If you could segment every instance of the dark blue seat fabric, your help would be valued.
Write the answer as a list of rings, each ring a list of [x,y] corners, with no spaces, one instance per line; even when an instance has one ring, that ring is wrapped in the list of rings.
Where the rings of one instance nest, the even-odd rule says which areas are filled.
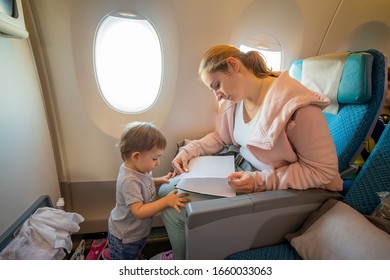
[[[226,258],[228,260],[252,260],[256,259],[263,260],[299,260],[301,259],[294,249],[288,242],[285,242],[280,244],[272,246],[263,247],[260,249],[252,249],[234,254]]]
[[[371,100],[363,104],[341,104],[337,115],[325,113],[331,133],[335,143],[339,160],[339,171],[342,172],[353,162],[364,147],[364,141],[368,138],[372,131],[375,124],[382,105],[385,91],[386,71],[386,59],[383,53],[376,50],[365,50],[374,56],[372,72],[372,96]],[[390,190],[390,128],[386,128],[370,156],[364,165],[358,176],[353,183],[343,200],[345,202],[363,214],[370,214],[379,203],[379,199],[376,193],[377,191]],[[294,260],[301,259],[287,241],[283,243],[260,248],[256,248],[230,255],[227,259],[254,259],[273,260],[277,259],[286,260]]]
[[[390,126],[387,124],[378,142],[362,168],[349,191],[343,199],[343,202],[349,205],[364,215],[370,215],[380,202],[377,192],[390,191]]]

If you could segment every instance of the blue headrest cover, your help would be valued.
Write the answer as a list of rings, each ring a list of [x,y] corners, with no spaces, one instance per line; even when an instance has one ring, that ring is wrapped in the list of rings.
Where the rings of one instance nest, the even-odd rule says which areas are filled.
[[[372,69],[373,57],[370,53],[362,52],[357,53],[350,53],[345,62],[339,86],[338,95],[337,99],[339,103],[364,103],[370,100],[372,93],[371,73]],[[289,72],[290,76],[301,82],[302,70],[302,59],[295,61],[292,65]]]

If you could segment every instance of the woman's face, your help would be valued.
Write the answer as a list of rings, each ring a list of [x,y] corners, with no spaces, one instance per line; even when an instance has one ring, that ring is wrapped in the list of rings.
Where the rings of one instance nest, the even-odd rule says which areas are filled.
[[[242,76],[239,71],[236,70],[235,66],[228,63],[228,72],[226,73],[221,71],[209,73],[202,73],[201,78],[204,83],[215,95],[218,101],[224,99],[229,100],[234,102],[238,102],[242,100],[245,96],[243,94],[243,84]]]

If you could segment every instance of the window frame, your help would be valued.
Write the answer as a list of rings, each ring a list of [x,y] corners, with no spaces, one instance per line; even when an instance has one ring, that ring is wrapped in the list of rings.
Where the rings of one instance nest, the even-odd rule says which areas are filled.
[[[93,65],[96,84],[101,97],[108,106],[115,111],[124,114],[141,114],[153,108],[160,97],[164,78],[164,58],[162,41],[158,30],[150,19],[140,13],[132,11],[124,11],[122,10],[109,13],[103,17],[97,26],[94,39],[93,48]],[[98,73],[99,71],[97,65],[97,54],[98,42],[100,38],[101,28],[104,28],[106,21],[116,18],[122,18],[130,20],[143,20],[151,31],[152,35],[156,37],[157,39],[156,43],[159,49],[158,54],[160,71],[155,77],[159,80],[156,81],[155,92],[150,98],[151,102],[146,103],[139,109],[124,108],[127,106],[116,106],[114,102],[110,101],[109,93],[102,88],[102,81],[98,81],[105,78],[100,77]],[[130,99],[137,100],[137,95],[132,97],[128,97],[123,101],[128,102]],[[147,66],[151,63],[146,62]]]

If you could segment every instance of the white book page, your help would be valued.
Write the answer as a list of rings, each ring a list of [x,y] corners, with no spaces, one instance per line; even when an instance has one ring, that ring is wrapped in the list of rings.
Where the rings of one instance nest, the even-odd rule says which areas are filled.
[[[207,177],[205,178],[187,178],[180,180],[176,187],[176,188],[181,189],[185,191],[194,192],[202,194],[225,197],[231,197],[236,196],[236,192],[228,185],[228,180],[225,178],[215,178]]]
[[[233,172],[234,172],[234,156],[202,156],[191,159],[188,166],[189,172],[179,175],[180,180],[176,187],[177,188],[188,191],[211,195],[227,197],[231,197],[236,195],[236,193],[228,184],[227,176]]]
[[[203,178],[207,177],[216,178],[226,178],[230,173],[234,172],[234,156],[199,156],[191,159],[188,166],[189,172],[180,174],[178,177],[182,179],[187,178]]]

